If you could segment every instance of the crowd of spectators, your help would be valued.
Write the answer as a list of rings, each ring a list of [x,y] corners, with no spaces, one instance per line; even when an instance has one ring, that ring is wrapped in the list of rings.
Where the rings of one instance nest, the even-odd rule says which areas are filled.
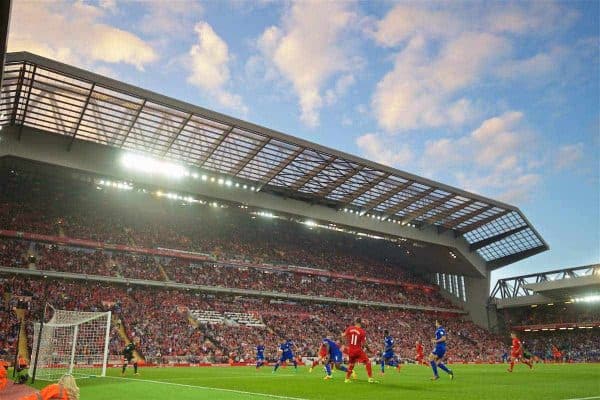
[[[383,283],[374,283],[361,280],[309,275],[303,272],[281,271],[274,268],[246,266],[226,266],[212,262],[192,263],[183,259],[156,257],[131,253],[115,252],[68,247],[33,242],[33,253],[35,261],[30,264],[38,269],[93,275],[111,276],[158,281],[169,280],[180,283],[275,292],[379,302],[394,304],[405,304],[434,307],[453,308],[437,291]],[[29,243],[0,238],[0,244],[7,250],[2,259],[8,260],[6,265],[16,267],[28,265],[24,260],[26,251],[32,247]]]
[[[182,283],[279,292],[359,300],[364,300],[396,304],[407,304],[424,306],[448,308],[452,306],[440,296],[438,292],[433,290],[412,289],[394,285],[312,275],[301,273],[275,270],[275,269],[234,266],[230,267],[208,262],[203,264],[192,263],[179,259],[172,259],[165,265],[164,270],[171,280]]]
[[[545,360],[587,362],[600,362],[600,328],[594,328],[592,329],[582,329],[550,331],[527,332],[523,332],[521,337],[524,342],[525,348],[540,359]],[[552,351],[553,346],[557,348],[561,354],[560,360],[556,360]]]
[[[7,354],[14,354],[15,346],[19,329],[18,320],[16,314],[12,311],[10,302],[8,300],[9,294],[3,284],[0,288],[0,356]]]
[[[0,266],[11,267],[23,267],[27,265],[27,261],[26,256],[27,251],[30,246],[30,242],[6,239],[2,239],[0,242]]]
[[[271,360],[277,356],[277,345],[288,337],[296,343],[298,355],[315,356],[322,338],[328,335],[336,340],[357,315],[363,318],[370,336],[370,354],[375,357],[380,350],[384,329],[389,329],[397,339],[397,352],[404,358],[414,358],[414,340],[422,340],[427,347],[434,328],[434,319],[442,317],[429,313],[350,306],[284,302],[260,298],[217,297],[193,292],[87,282],[83,283],[46,279],[21,279],[16,276],[3,282],[3,286],[10,287],[15,297],[26,294],[33,295],[31,315],[39,315],[39,306],[44,299],[58,309],[92,311],[112,310],[114,318],[110,344],[110,352],[117,355],[125,344],[118,334],[117,324],[122,324],[129,339],[136,343],[140,353],[149,361],[160,361],[174,356],[208,362],[248,361],[254,357],[254,347],[263,342],[267,348],[267,355]],[[497,357],[499,353],[490,354],[486,353],[499,348],[496,337],[480,334],[480,328],[455,316],[445,315],[443,317],[453,344],[449,356],[454,359],[487,360],[491,357]],[[245,327],[234,324],[199,324],[187,314],[190,309],[252,313],[262,320],[266,327]],[[471,338],[466,342],[465,335]]]
[[[221,259],[241,259],[254,262],[304,266],[363,276],[375,277],[407,282],[423,283],[422,279],[403,267],[403,252],[397,248],[405,244],[367,238],[325,229],[313,228],[292,221],[262,218],[234,207],[224,209],[198,205],[192,206],[155,199],[146,194],[105,190],[96,190],[87,183],[64,181],[52,184],[42,181],[31,181],[17,174],[9,176],[0,189],[0,229],[5,229],[99,241],[109,243],[140,246],[150,248],[162,247],[210,254]]]
[[[55,245],[37,244],[35,246],[36,258],[35,267],[38,269],[75,273],[80,274],[103,275],[107,276],[114,275],[114,271],[111,267],[109,261],[109,257],[103,252],[99,250],[95,251],[80,249],[65,249]]]
[[[262,218],[243,209],[188,205],[154,198],[145,193],[111,191],[82,182],[64,181],[50,183],[13,173],[0,184],[0,229],[66,237],[148,248],[165,248],[209,254],[216,262],[191,263],[181,258],[162,258],[131,253],[79,248],[0,238],[0,265],[77,273],[235,288],[447,308],[451,307],[436,290],[364,281],[358,277],[380,278],[405,283],[426,284],[425,279],[403,267],[406,244],[368,238],[304,225],[292,221]],[[111,310],[114,317],[109,346],[111,354],[119,354],[124,344],[120,331],[136,344],[141,355],[150,361],[163,361],[176,357],[202,362],[246,361],[253,358],[255,345],[265,343],[269,360],[275,358],[278,344],[286,338],[294,340],[299,355],[314,356],[324,335],[339,339],[339,333],[357,317],[363,317],[369,335],[369,354],[375,356],[381,349],[384,329],[388,329],[396,339],[396,350],[402,358],[413,359],[416,339],[428,347],[436,318],[441,318],[449,332],[449,360],[497,361],[509,343],[455,314],[435,314],[428,312],[348,306],[333,304],[283,302],[264,298],[244,298],[224,297],[179,290],[48,279],[25,278],[21,276],[2,281],[0,288],[0,352],[14,352],[16,318],[12,310],[19,296],[34,296],[29,316],[38,315],[42,299],[59,309],[92,311]],[[551,341],[562,340],[560,344],[572,359],[597,358],[600,344],[592,332],[568,331],[562,337],[537,335],[528,340],[535,352],[543,352]],[[598,310],[571,311],[576,305],[564,305],[547,312],[531,309],[507,319],[512,323],[573,322],[598,318]],[[266,327],[248,327],[231,324],[199,323],[188,315],[188,309],[254,313]],[[252,266],[250,264],[300,266],[353,275],[355,279],[336,278]],[[242,260],[246,265],[224,266],[223,260]],[[31,324],[26,331],[31,342]]]
[[[541,304],[534,307],[524,307],[508,309],[504,310],[504,319],[512,326],[572,323],[581,323],[600,322],[600,308],[597,304],[585,303],[557,303],[550,305]]]

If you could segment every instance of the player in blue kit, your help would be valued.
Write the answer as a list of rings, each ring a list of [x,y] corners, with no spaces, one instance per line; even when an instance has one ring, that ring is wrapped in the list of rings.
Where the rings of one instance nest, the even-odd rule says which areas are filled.
[[[328,380],[332,378],[332,364],[338,370],[345,372],[348,370],[343,364],[343,356],[342,352],[337,343],[332,340],[328,338],[323,338],[322,345],[325,351],[326,357],[325,355],[324,361],[326,373],[325,380]]]
[[[397,371],[400,372],[400,365],[397,358],[394,353],[394,338],[390,335],[388,330],[384,330],[384,350],[382,351],[380,365],[381,363],[381,370],[380,375],[383,375],[385,372],[385,365],[393,366],[396,367]]]
[[[439,377],[437,369],[438,367],[450,375],[450,378],[453,379],[454,377],[452,370],[448,369],[443,362],[443,358],[446,352],[447,339],[447,335],[445,330],[437,320],[435,322],[436,329],[435,334],[435,338],[431,340],[436,345],[429,356],[430,363],[434,375],[430,380],[438,380]]]
[[[264,354],[265,348],[263,344],[259,344],[256,348],[256,367],[257,371],[262,365],[263,367],[265,360],[265,358]]]
[[[280,358],[275,365],[272,372],[275,373],[281,364],[287,361],[292,361],[296,372],[297,372],[297,363],[294,357],[293,350],[294,345],[292,340],[288,339],[279,346],[279,352],[281,352]]]

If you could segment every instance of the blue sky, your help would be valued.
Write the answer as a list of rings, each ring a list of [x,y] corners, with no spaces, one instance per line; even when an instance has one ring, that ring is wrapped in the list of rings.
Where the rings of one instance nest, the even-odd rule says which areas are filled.
[[[86,68],[139,86],[297,136],[519,206],[552,247],[550,251],[498,271],[494,278],[600,261],[600,150],[599,5],[598,1],[538,2],[355,2],[221,1],[123,2],[112,0],[81,2],[66,1],[40,2],[19,0],[14,2],[8,51],[25,50]]]

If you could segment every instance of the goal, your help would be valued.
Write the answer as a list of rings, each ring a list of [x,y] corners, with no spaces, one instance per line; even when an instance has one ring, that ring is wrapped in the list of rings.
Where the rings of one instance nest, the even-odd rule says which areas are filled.
[[[34,379],[47,380],[56,380],[66,373],[79,378],[105,376],[107,363],[111,316],[111,312],[88,312],[57,310],[53,310],[53,316],[47,323],[34,325],[34,332],[33,351],[31,360],[34,365]]]

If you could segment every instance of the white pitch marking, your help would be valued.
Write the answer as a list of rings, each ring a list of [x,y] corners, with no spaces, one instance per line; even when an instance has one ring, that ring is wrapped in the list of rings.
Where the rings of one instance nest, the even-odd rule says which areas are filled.
[[[141,379],[130,378],[116,377],[109,377],[109,378],[143,382],[175,386],[207,390],[219,391],[226,392],[256,396],[271,398],[275,399],[296,400],[309,400],[309,399],[286,396],[275,395],[262,393],[220,388],[200,386],[184,384],[161,381]]]
[[[565,399],[563,400],[585,400],[600,399],[600,396],[595,396],[591,397],[577,398],[573,398]]]

